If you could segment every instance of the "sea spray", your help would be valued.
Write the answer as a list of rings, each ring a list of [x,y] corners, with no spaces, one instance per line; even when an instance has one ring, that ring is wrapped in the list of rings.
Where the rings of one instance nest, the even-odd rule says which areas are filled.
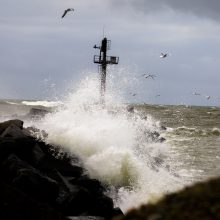
[[[160,125],[150,115],[144,115],[140,112],[128,112],[125,104],[124,104],[109,91],[106,95],[106,103],[105,107],[99,104],[99,80],[92,78],[88,78],[81,82],[78,89],[74,93],[70,93],[66,99],[62,101],[63,105],[55,112],[48,115],[39,125],[40,128],[45,130],[48,134],[46,141],[51,144],[59,145],[71,153],[78,155],[81,159],[90,176],[112,186],[109,192],[110,196],[114,198],[115,204],[121,207],[123,211],[143,203],[156,200],[164,194],[177,189],[183,186],[180,179],[170,171],[171,164],[166,164],[166,158],[169,154],[169,147],[163,143],[155,143],[152,137],[152,133],[160,131]]]

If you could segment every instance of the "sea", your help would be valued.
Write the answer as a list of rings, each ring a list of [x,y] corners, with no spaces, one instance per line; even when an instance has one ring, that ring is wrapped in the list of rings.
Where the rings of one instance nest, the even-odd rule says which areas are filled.
[[[96,80],[88,80],[83,82],[73,91],[66,94],[65,98],[53,100],[8,100],[4,99],[0,100],[0,122],[12,119],[20,119],[24,121],[24,127],[35,127],[40,129],[38,137],[46,142],[60,147],[60,150],[79,157],[89,176],[99,180],[108,187],[107,193],[113,200],[115,206],[121,208],[125,212],[142,204],[153,203],[157,201],[165,195],[180,190],[185,187],[220,175],[220,107],[193,106],[179,105],[152,105],[144,103],[128,103],[110,92],[106,92],[105,104],[100,104],[99,90]],[[31,109],[43,109],[49,112],[45,115],[30,115]],[[42,131],[47,132],[47,136],[40,135]]]

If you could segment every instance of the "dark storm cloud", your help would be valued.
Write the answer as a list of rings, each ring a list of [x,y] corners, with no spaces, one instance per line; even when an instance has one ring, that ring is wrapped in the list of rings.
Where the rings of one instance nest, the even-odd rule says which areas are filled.
[[[137,0],[123,0],[118,3],[120,1],[112,0],[113,4],[117,6],[119,5],[123,6],[128,5],[126,6],[131,6],[141,11],[148,13],[156,11],[170,9],[176,11],[178,11],[184,13],[190,13],[196,16],[218,20],[220,21],[220,1],[218,0]]]

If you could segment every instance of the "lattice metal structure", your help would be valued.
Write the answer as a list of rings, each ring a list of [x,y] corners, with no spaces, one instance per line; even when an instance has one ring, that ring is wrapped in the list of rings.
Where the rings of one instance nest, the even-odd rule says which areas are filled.
[[[104,38],[101,42],[101,46],[94,46],[95,49],[99,49],[100,51],[99,55],[94,55],[93,62],[97,64],[100,64],[100,70],[101,68],[100,75],[100,80],[101,84],[100,89],[100,98],[101,104],[105,104],[105,95],[106,85],[106,81],[107,65],[110,64],[118,64],[119,62],[119,57],[113,56],[107,56],[107,51],[110,50],[111,45],[111,41],[106,38]]]

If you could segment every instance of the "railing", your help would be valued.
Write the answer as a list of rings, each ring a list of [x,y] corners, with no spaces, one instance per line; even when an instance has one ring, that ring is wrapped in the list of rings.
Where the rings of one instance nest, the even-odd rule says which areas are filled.
[[[101,56],[97,55],[94,55],[94,63],[101,63]]]
[[[118,64],[119,62],[119,57],[111,56],[106,56],[106,61],[105,63],[108,64]],[[103,57],[98,55],[94,55],[94,63],[104,64],[104,63]]]

